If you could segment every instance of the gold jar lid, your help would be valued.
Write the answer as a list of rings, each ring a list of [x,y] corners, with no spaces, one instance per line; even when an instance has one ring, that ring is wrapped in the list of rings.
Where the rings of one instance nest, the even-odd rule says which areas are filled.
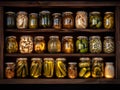
[[[100,57],[94,57],[93,60],[100,61],[102,61],[104,59]]]
[[[42,58],[31,58],[32,61],[42,60]]]
[[[56,61],[65,61],[67,59],[65,58],[56,58]]]
[[[14,65],[16,63],[12,62],[7,62],[4,64],[10,65]]]
[[[49,60],[53,61],[55,59],[51,58],[44,58],[44,60]]]
[[[82,61],[86,60],[89,61],[91,59],[88,57],[83,57],[78,60]]]
[[[76,62],[68,62],[68,64],[72,64],[76,65],[78,63]]]
[[[21,60],[19,61],[26,60],[28,59],[26,58],[17,58],[17,61]]]
[[[108,11],[108,12],[103,13],[105,14],[114,14],[114,12],[113,12]]]

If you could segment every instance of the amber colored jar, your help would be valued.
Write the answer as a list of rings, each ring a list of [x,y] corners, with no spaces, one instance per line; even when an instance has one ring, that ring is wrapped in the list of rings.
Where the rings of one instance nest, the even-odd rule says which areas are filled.
[[[74,28],[74,18],[72,14],[74,13],[70,12],[64,12],[63,15],[63,28],[67,29],[71,29]]]

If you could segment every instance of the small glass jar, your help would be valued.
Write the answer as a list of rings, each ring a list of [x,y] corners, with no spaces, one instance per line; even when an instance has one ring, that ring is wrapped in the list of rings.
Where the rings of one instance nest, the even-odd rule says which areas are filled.
[[[56,72],[56,76],[59,78],[64,78],[67,74],[66,60],[66,58],[56,58],[55,68]]]
[[[59,39],[59,36],[51,36],[49,37],[48,46],[48,52],[53,53],[57,53],[61,52],[61,43]]]
[[[42,28],[50,28],[51,26],[51,17],[50,13],[52,12],[45,10],[47,11],[41,11],[39,14],[40,18],[39,19],[39,26]]]
[[[56,29],[61,29],[62,26],[61,21],[61,14],[59,13],[54,13],[52,14],[53,16],[53,28]]]
[[[87,28],[88,25],[88,21],[87,12],[83,11],[78,11],[76,14],[75,21],[75,25],[77,29],[83,29]]]
[[[98,29],[102,27],[102,20],[101,13],[96,11],[92,12],[90,12],[89,17],[89,27],[93,29]]]
[[[88,40],[87,36],[79,36],[77,37],[76,46],[76,52],[81,53],[87,53],[88,51]]]
[[[6,38],[6,51],[9,53],[16,53],[18,50],[18,44],[16,38],[16,36],[9,36],[7,37]]]
[[[19,11],[17,14],[16,22],[18,30],[19,29],[26,29],[28,26],[28,19],[27,12],[23,11]]]
[[[69,62],[68,65],[68,76],[70,79],[74,79],[77,78],[77,63],[75,62]]]
[[[34,78],[37,78],[41,76],[42,74],[42,58],[31,58],[31,62],[30,71],[30,76]]]
[[[95,78],[102,78],[104,75],[104,65],[103,58],[99,57],[94,57],[92,60],[92,77]]]
[[[62,52],[67,53],[73,53],[74,51],[74,44],[73,37],[71,36],[64,36],[62,40]]]
[[[114,67],[113,62],[106,62],[105,65],[105,78],[114,78],[115,74],[115,70]]]
[[[32,29],[36,29],[38,26],[38,14],[36,13],[30,13],[29,16],[29,28]]]
[[[74,13],[71,12],[64,12],[63,15],[63,21],[62,19],[63,23],[63,28],[67,29],[71,29],[74,28],[74,18],[72,14]]]
[[[6,25],[8,29],[15,28],[16,24],[15,26],[16,23],[15,18],[16,20],[15,12],[9,11],[7,12],[6,13]]]
[[[5,65],[6,65],[5,68],[5,77],[8,79],[14,78],[15,76],[15,63],[13,62],[6,62]]]
[[[19,78],[24,78],[28,76],[28,67],[27,58],[17,58],[16,63],[16,76]]]
[[[114,41],[112,36],[106,36],[105,38],[104,36],[103,49],[104,53],[113,53],[114,51]]]
[[[24,36],[21,36],[20,38],[19,47],[20,53],[32,53],[33,49],[33,38],[30,36],[26,36],[28,35]]]
[[[35,36],[34,41],[34,49],[36,53],[44,53],[46,49],[46,42],[45,44],[44,36]]]
[[[86,57],[82,57],[84,58],[80,58],[79,67],[80,68],[79,75],[80,78],[89,78],[91,75],[91,63],[90,58]]]
[[[114,25],[114,13],[112,12],[105,12],[104,15],[104,22],[103,20],[104,24],[104,28],[107,29],[113,29]]]
[[[89,43],[90,42],[89,48],[91,53],[101,53],[102,51],[102,46],[101,37],[99,36],[91,36],[90,39]]]
[[[54,59],[52,58],[44,58],[43,69],[44,72],[43,75],[48,78],[52,78],[54,74]]]

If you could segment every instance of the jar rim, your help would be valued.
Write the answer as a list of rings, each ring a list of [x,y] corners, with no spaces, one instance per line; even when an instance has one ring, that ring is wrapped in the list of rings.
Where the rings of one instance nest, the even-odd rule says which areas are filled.
[[[85,36],[78,36],[77,39],[85,38],[86,39],[89,37]]]
[[[113,64],[113,62],[105,62],[105,64]]]
[[[83,57],[78,60],[82,61],[86,60],[85,61],[87,60],[88,61],[91,59],[88,57]]]
[[[27,14],[27,12],[25,11],[21,11],[17,12],[17,14]]]
[[[12,11],[8,11],[8,12],[5,13],[7,14],[14,14],[16,13]]]
[[[113,39],[113,37],[111,36],[106,36],[103,38],[107,39],[109,38]]]
[[[17,60],[27,60],[27,58],[17,58]]]
[[[59,36],[50,36],[49,38],[51,39],[52,38],[59,38]]]
[[[69,11],[65,11],[67,12],[63,12],[63,14],[73,14],[73,12]]]
[[[16,36],[9,36],[6,38],[16,38]]]
[[[100,12],[98,11],[94,11],[90,12],[90,14],[100,14]]]
[[[32,61],[42,60],[42,58],[31,58]]]
[[[35,13],[31,13],[28,15],[33,15],[37,16],[39,14]]]
[[[72,40],[73,36],[64,36],[63,38],[67,39],[65,38],[71,38]]]
[[[51,15],[56,16],[54,15],[60,16],[62,14],[60,13],[54,13]]]
[[[76,14],[86,13],[87,15],[87,12],[85,11],[77,11]]]
[[[4,64],[16,64],[13,62],[7,62]]]
[[[93,60],[102,61],[104,59],[100,57],[96,57],[94,58],[93,59]]]
[[[108,11],[103,14],[114,14],[114,12]]]
[[[56,61],[60,60],[61,61],[65,61],[67,59],[65,58],[56,58]]]
[[[77,62],[68,62],[68,64],[77,64]]]
[[[35,39],[41,38],[44,39],[44,36],[35,36]]]
[[[52,58],[44,58],[44,60],[55,60]]]
[[[46,10],[42,10],[44,11],[39,12],[39,14],[50,14],[50,11]]]
[[[100,38],[100,36],[90,36],[90,38]]]

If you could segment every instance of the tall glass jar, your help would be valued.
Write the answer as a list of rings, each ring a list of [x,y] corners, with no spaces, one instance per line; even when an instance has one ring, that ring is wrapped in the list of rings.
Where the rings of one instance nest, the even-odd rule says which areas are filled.
[[[74,44],[73,37],[71,36],[64,36],[62,39],[62,52],[67,53],[73,53],[74,51]]]
[[[59,39],[59,36],[51,36],[49,37],[48,46],[48,52],[53,53],[57,53],[61,52],[61,43]]]
[[[54,13],[52,14],[53,16],[53,28],[56,29],[61,29],[62,26],[61,21],[61,14],[59,13]]]
[[[93,29],[98,29],[102,27],[102,20],[101,13],[97,11],[93,11],[95,12],[90,12],[89,17],[89,27]]]
[[[104,15],[104,22],[103,20],[104,24],[104,28],[107,29],[112,29],[114,26],[114,13],[112,12],[105,12]]]
[[[88,51],[88,40],[87,36],[79,36],[77,37],[76,46],[76,52],[81,53],[87,53]]]
[[[30,13],[29,16],[29,28],[32,29],[36,29],[38,26],[38,14],[36,13]]]
[[[67,74],[66,60],[66,58],[56,58],[55,68],[56,72],[56,76],[59,78],[64,78]]]
[[[76,14],[75,21],[75,25],[77,29],[83,29],[87,28],[88,24],[88,19],[87,12],[83,11],[78,11]]]
[[[44,53],[46,49],[46,42],[45,44],[44,36],[35,36],[34,41],[34,49],[36,53]]]
[[[18,50],[18,44],[16,38],[16,36],[9,36],[7,37],[6,38],[6,51],[9,53],[16,53]]]
[[[91,36],[90,39],[89,43],[90,41],[89,46],[89,48],[91,53],[98,53],[102,52],[102,46],[101,37],[99,36]]]
[[[99,57],[94,57],[92,60],[92,77],[95,78],[102,78],[104,75],[104,65],[103,58]]]
[[[50,13],[52,12],[45,10],[47,11],[41,11],[39,14],[40,18],[39,19],[39,26],[42,28],[50,28],[52,23],[51,22],[51,17]]]
[[[30,71],[30,76],[34,78],[37,78],[41,76],[42,74],[42,58],[31,58],[31,62]]]
[[[111,36],[106,36],[105,38],[104,36],[103,49],[104,53],[113,53],[114,51],[114,46],[115,48],[113,37]]]
[[[27,12],[23,11],[19,11],[17,14],[16,22],[18,30],[19,29],[26,29],[28,26],[28,19]]]
[[[44,58],[43,69],[43,73],[44,71],[43,75],[48,78],[52,78],[54,74],[54,59],[52,58]]]
[[[25,36],[21,36],[20,38],[19,47],[20,53],[32,53],[33,49],[33,40],[32,36],[27,35]]]
[[[16,24],[16,20],[15,22],[16,19],[15,12],[9,11],[7,12],[6,13],[6,24],[7,28],[15,28]]]
[[[63,23],[63,28],[68,29],[70,29],[74,28],[74,18],[72,14],[73,14],[73,13],[69,11],[70,12],[63,12],[63,21],[62,19]]]

